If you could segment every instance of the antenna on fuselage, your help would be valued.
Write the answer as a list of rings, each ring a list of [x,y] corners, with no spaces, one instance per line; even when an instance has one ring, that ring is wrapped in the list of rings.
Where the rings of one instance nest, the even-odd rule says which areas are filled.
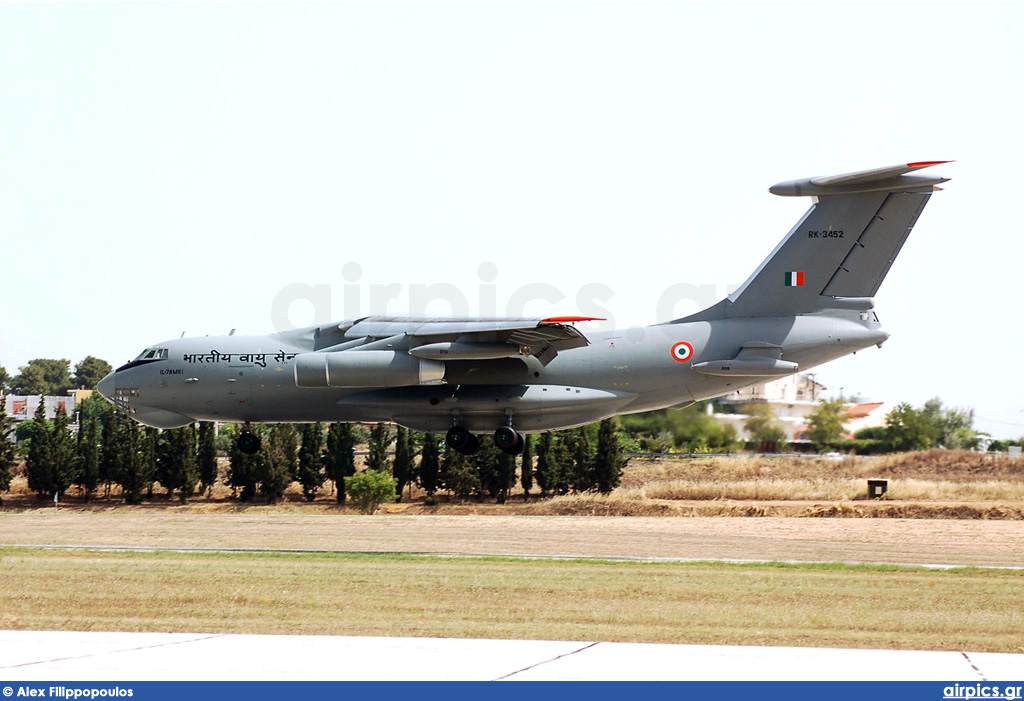
[[[235,328],[232,328],[229,333],[228,336],[233,336],[236,330]]]
[[[184,338],[186,331],[185,332],[184,330],[179,338]]]

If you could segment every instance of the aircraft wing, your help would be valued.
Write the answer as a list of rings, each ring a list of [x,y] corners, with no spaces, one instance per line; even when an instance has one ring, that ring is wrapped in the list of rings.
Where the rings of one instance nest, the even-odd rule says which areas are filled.
[[[561,351],[590,345],[585,336],[570,324],[580,321],[600,320],[589,317],[453,318],[371,316],[341,325],[337,330],[342,332],[345,342],[324,350],[361,350],[383,348],[406,351],[414,357],[439,360],[484,360],[522,356],[534,356],[545,366]]]

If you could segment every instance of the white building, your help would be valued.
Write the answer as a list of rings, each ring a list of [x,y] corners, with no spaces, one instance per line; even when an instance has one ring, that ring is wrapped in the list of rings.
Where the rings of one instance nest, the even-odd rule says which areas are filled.
[[[33,418],[39,406],[40,396],[30,396],[8,395],[3,398],[5,405],[5,412],[18,423]],[[54,420],[58,405],[63,405],[66,413],[69,417],[73,417],[76,406],[76,397],[73,393],[67,396],[45,396],[45,413],[47,420]]]
[[[798,373],[738,390],[720,399],[718,402],[735,408],[738,413],[715,413],[714,419],[735,426],[740,438],[745,440],[750,438],[744,428],[748,415],[741,413],[746,405],[757,403],[767,403],[777,416],[777,424],[784,429],[787,441],[800,440],[799,434],[805,426],[806,416],[819,406],[818,401],[823,398],[826,387],[814,380],[812,376]]]
[[[777,423],[785,430],[787,442],[805,440],[806,416],[817,408],[827,388],[813,379],[811,375],[795,374],[780,379],[744,388],[722,398],[718,402],[735,408],[738,413],[717,413],[713,416],[721,422],[734,425],[741,439],[748,440],[749,436],[743,426],[749,416],[742,411],[747,404],[766,403],[775,412]],[[885,426],[885,416],[894,408],[890,404],[883,402],[847,404],[844,438],[852,438],[856,432],[864,428]]]

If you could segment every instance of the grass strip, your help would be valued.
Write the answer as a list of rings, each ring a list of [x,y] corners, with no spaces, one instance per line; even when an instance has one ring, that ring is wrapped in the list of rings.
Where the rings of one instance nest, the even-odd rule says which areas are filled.
[[[1024,610],[1019,604],[1024,572],[1005,570],[931,570],[884,566],[816,564],[739,564],[456,558],[390,555],[52,551],[0,548],[0,627],[11,629],[90,630],[545,639],[683,643],[1024,652]]]

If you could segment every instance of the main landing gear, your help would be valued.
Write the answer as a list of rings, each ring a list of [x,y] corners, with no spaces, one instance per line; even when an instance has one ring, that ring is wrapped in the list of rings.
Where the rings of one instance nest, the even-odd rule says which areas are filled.
[[[460,424],[456,423],[446,433],[446,444],[463,455],[471,455],[479,451],[480,443],[478,437]],[[525,444],[523,436],[510,425],[498,427],[493,436],[494,444],[503,452],[514,455],[522,452]]]
[[[455,423],[448,431],[446,435],[446,444],[458,452],[464,455],[471,455],[477,452],[480,446],[479,439],[462,425]]]
[[[493,435],[493,439],[497,447],[506,453],[515,455],[523,452],[525,442],[523,436],[516,431],[511,425],[506,425],[498,428]]]

